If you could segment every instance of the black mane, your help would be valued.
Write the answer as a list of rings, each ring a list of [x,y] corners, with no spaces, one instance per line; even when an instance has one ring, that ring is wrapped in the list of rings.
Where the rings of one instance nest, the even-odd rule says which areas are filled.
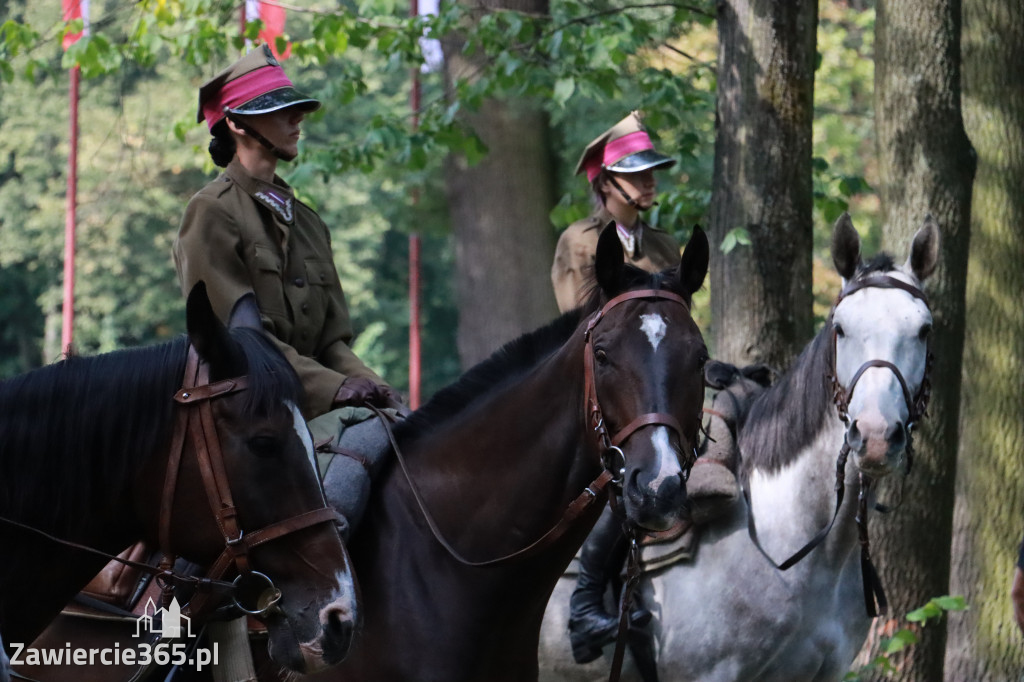
[[[789,370],[754,402],[740,437],[740,448],[743,458],[743,477],[745,481],[754,468],[775,473],[794,460],[804,448],[814,440],[825,425],[827,416],[834,407],[831,377],[834,365],[834,348],[831,342],[831,313],[824,326],[815,337],[804,349]],[[889,272],[897,269],[892,256],[881,252],[867,262],[858,266],[854,281],[876,272]]]
[[[86,528],[106,503],[113,504],[145,459],[169,446],[174,393],[181,387],[189,339],[184,336],[163,344],[123,350],[87,357],[72,356],[62,361],[0,382],[0,513],[69,537]],[[244,358],[240,363],[250,368],[246,410],[265,410],[280,399],[300,400],[299,382],[281,353],[258,332],[237,328],[230,332]]]
[[[503,346],[489,357],[469,370],[451,385],[439,391],[424,405],[396,427],[396,437],[403,440],[420,436],[459,414],[468,406],[503,385],[520,377],[565,344],[579,325],[585,309],[577,309],[563,314],[547,325],[519,337]]]

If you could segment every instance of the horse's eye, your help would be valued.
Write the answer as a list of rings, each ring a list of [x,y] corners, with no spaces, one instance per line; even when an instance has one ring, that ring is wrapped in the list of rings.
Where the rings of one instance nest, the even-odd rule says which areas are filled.
[[[918,335],[919,339],[923,341],[927,340],[932,330],[932,326],[931,323],[926,323],[920,328]]]
[[[249,447],[253,454],[259,457],[264,457],[268,458],[277,456],[282,449],[277,438],[269,436],[254,436],[248,440]]]
[[[599,349],[595,351],[595,358],[598,363],[603,365],[607,364],[608,360],[607,353],[603,349]]]
[[[845,338],[845,333],[843,328],[840,324],[836,323],[834,326],[834,330],[837,338]]]

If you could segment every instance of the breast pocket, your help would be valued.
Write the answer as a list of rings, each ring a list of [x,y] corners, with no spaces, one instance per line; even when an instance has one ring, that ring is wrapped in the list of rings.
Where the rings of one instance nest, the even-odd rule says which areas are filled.
[[[255,244],[253,258],[253,286],[261,311],[265,314],[273,316],[283,316],[286,310],[282,274],[282,261],[275,249],[264,245]]]

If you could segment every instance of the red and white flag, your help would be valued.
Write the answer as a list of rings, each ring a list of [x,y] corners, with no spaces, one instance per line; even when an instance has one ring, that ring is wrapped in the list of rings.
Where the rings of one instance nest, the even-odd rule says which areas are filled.
[[[84,35],[89,35],[89,0],[62,0],[63,18],[65,23],[78,19],[82,19],[84,23],[83,31],[75,33],[70,33],[65,35],[62,42],[63,49],[67,50],[70,46],[76,42]]]
[[[283,34],[286,20],[286,9],[275,2],[266,2],[262,0],[246,0],[245,7],[245,19],[247,23],[258,19],[263,21],[264,27],[259,33],[259,38],[265,43],[269,45],[276,58],[280,60],[287,59],[290,54],[290,45],[288,45],[282,53],[278,51],[276,44],[277,37]]]

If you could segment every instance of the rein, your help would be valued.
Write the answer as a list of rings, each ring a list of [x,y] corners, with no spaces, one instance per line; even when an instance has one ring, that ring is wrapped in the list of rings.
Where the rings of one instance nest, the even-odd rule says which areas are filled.
[[[828,378],[832,382],[835,403],[840,421],[849,426],[848,406],[858,381],[868,368],[888,368],[899,382],[908,411],[906,452],[909,472],[913,459],[912,430],[920,419],[925,416],[931,390],[930,379],[933,357],[929,346],[926,351],[925,371],[917,395],[911,396],[905,379],[897,366],[886,360],[872,359],[863,363],[854,374],[849,386],[844,388],[838,381],[836,366],[837,332],[834,327],[831,332],[832,350],[832,370]],[[867,615],[872,618],[887,612],[888,604],[879,576],[871,560],[867,521],[867,497],[874,481],[861,473],[859,479],[858,509],[856,519],[861,555],[862,578]],[[801,560],[823,541],[832,528],[844,499],[845,487],[845,469],[850,449],[845,439],[837,458],[835,483],[836,501],[831,519],[813,538],[781,564],[776,564],[759,543],[753,514],[748,511],[748,533],[753,543],[765,558],[777,569],[786,570]],[[839,294],[832,308],[833,313],[844,297],[865,288],[896,288],[907,292],[928,305],[927,296],[919,288],[888,275],[875,274],[849,283]],[[744,488],[743,493],[748,509],[752,511],[749,489]]]

